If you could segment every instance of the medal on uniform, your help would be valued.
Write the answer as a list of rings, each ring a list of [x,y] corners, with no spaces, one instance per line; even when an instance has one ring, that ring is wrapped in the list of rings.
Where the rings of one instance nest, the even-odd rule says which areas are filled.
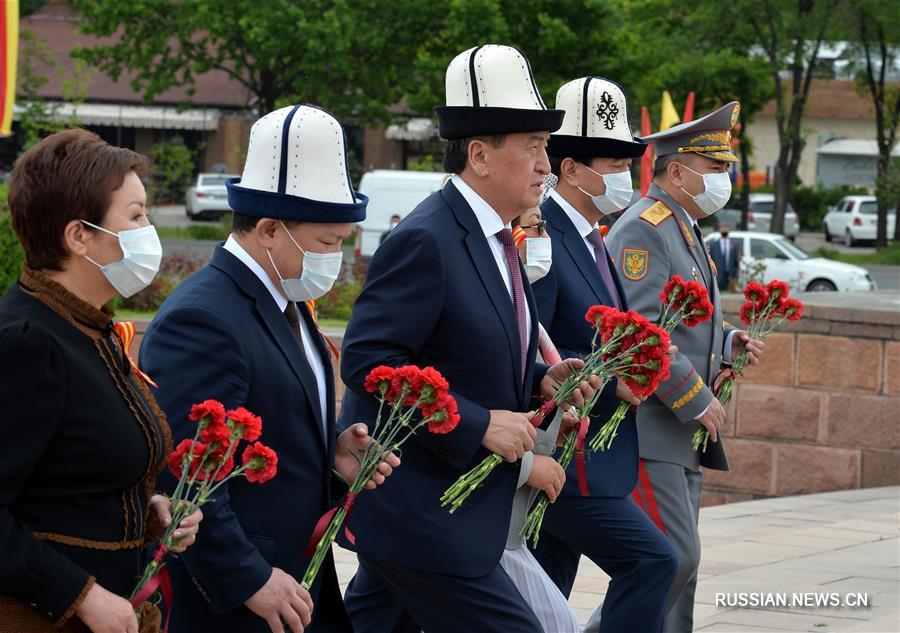
[[[694,280],[698,280],[699,278],[699,273],[696,267],[692,267],[692,273],[691,273]]]

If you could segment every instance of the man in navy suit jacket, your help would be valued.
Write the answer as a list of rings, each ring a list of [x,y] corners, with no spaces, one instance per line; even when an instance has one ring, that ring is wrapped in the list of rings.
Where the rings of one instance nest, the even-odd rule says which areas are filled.
[[[552,265],[548,274],[532,286],[542,323],[563,358],[580,358],[590,353],[594,330],[583,318],[590,305],[601,304],[627,310],[625,295],[599,231],[597,222],[606,214],[618,211],[631,198],[630,160],[642,154],[647,146],[632,139],[626,122],[624,94],[615,83],[596,77],[585,77],[562,86],[555,105],[567,111],[563,126],[551,139],[548,151],[559,184],[540,209],[552,244]],[[535,556],[566,596],[570,594],[581,554],[588,557],[612,577],[600,616],[598,631],[659,631],[662,626],[666,597],[676,571],[676,554],[663,534],[630,498],[638,476],[638,441],[633,410],[628,411],[609,450],[587,454],[582,477],[575,463],[570,466],[561,496],[546,512]],[[592,438],[613,413],[622,399],[637,405],[639,401],[624,384],[610,381],[591,417],[586,440]],[[603,103],[609,102],[623,113],[621,122],[610,130],[595,114]]]
[[[723,224],[719,226],[720,238],[712,241],[709,248],[711,257],[715,265],[717,274],[717,285],[720,290],[724,291],[729,289],[733,281],[739,276],[740,254],[741,249],[736,242],[728,237],[729,233],[728,225]]]
[[[445,153],[445,170],[459,174],[410,213],[376,251],[344,337],[341,377],[356,396],[349,419],[372,423],[378,403],[364,389],[364,377],[377,365],[432,365],[446,377],[459,406],[460,424],[447,435],[418,434],[403,448],[403,466],[376,493],[359,496],[350,522],[361,566],[345,598],[357,631],[377,633],[399,629],[385,602],[385,593],[411,618],[410,629],[435,633],[539,633],[541,626],[499,564],[506,541],[512,501],[520,475],[520,458],[533,447],[534,429],[530,422],[535,395],[554,397],[555,385],[581,364],[536,365],[537,311],[511,235],[510,220],[541,200],[543,178],[549,170],[545,149],[548,133],[559,125],[562,113],[545,109],[531,79],[517,74],[528,62],[517,50],[503,46],[482,46],[464,52],[451,63],[447,73],[448,107],[438,109],[442,137],[450,139]],[[492,452],[506,460],[453,516],[440,506],[440,496],[461,475]],[[593,393],[593,388],[585,385],[576,400]],[[492,108],[492,99],[505,100],[506,107]]]
[[[336,435],[331,357],[305,303],[327,292],[340,268],[341,247],[354,222],[365,218],[365,197],[354,193],[347,177],[344,138],[339,124],[330,114],[311,106],[291,106],[269,114],[255,123],[243,177],[229,184],[229,203],[235,210],[232,236],[215,250],[211,263],[183,282],[165,302],[146,333],[141,348],[141,366],[158,383],[157,399],[169,418],[175,442],[194,436],[195,425],[186,420],[192,403],[212,398],[231,408],[243,406],[264,419],[262,441],[278,453],[278,474],[262,487],[240,478],[229,481],[203,509],[206,520],[191,554],[169,561],[175,592],[171,629],[173,633],[300,631],[344,632],[353,630],[342,603],[333,563],[329,558],[308,593],[299,583],[310,559],[303,554],[316,522],[342,490],[332,479],[332,467],[349,481],[359,470],[350,452],[365,446],[368,440],[363,424]],[[158,480],[162,490],[172,490],[176,482],[168,473]],[[288,168],[284,148],[299,147]],[[381,475],[399,462],[392,456]]]

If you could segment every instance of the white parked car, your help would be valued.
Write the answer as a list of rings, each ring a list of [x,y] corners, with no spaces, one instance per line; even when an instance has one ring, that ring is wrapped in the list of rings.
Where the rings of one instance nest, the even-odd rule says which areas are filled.
[[[877,197],[868,195],[852,195],[842,199],[823,217],[823,228],[825,240],[829,242],[833,239],[842,239],[847,246],[853,246],[863,240],[875,240],[877,229]],[[889,238],[894,234],[896,219],[896,209],[891,209],[888,214],[887,221],[887,234]]]
[[[741,269],[744,276],[760,264],[764,264],[763,282],[767,283],[776,278],[787,282],[794,291],[876,291],[876,284],[866,269],[842,262],[811,256],[783,236],[777,234],[754,232],[730,231],[729,237],[736,242],[742,253]],[[704,240],[707,244],[721,237],[717,231],[706,236]],[[741,284],[745,283],[747,279],[742,279]]]
[[[769,232],[775,199],[774,193],[750,193],[748,215],[748,230],[752,231]],[[800,232],[799,217],[789,201],[784,220],[784,235],[793,240]]]
[[[369,197],[365,220],[357,225],[356,256],[371,257],[380,243],[382,235],[389,230],[391,217],[398,214],[402,220],[422,201],[432,193],[440,188],[445,177],[445,173],[395,170],[374,170],[363,174],[358,191]]]
[[[201,173],[193,186],[189,188],[186,195],[185,208],[186,215],[192,219],[214,219],[232,211],[228,204],[225,183],[227,178],[239,177],[231,174],[209,173]]]

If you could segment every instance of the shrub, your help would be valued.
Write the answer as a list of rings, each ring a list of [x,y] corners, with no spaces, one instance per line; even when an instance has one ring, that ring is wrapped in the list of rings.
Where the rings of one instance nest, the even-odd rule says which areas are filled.
[[[329,293],[320,298],[316,303],[316,311],[318,319],[331,319],[345,321],[349,320],[353,306],[362,289],[367,271],[367,265],[361,258],[357,258],[351,267],[346,266],[342,274]]]
[[[180,253],[163,256],[159,272],[149,286],[143,290],[128,298],[117,297],[112,303],[113,310],[130,310],[142,312],[152,312],[157,310],[169,295],[183,280],[203,266],[206,260],[195,255]]]

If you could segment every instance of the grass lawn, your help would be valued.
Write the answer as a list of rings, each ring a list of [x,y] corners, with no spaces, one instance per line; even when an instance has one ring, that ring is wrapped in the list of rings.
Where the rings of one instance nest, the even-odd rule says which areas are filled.
[[[874,253],[842,253],[826,247],[821,247],[815,250],[811,255],[863,266],[868,265],[900,265],[900,243],[893,243],[890,246],[880,249]]]

